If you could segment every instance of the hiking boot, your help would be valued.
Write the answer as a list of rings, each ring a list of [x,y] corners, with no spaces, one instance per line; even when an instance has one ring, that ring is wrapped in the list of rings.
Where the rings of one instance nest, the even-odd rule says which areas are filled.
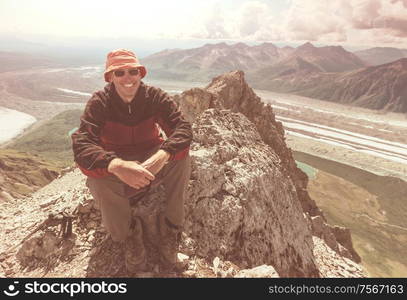
[[[135,218],[133,223],[131,227],[129,235],[125,242],[124,248],[125,264],[126,268],[129,273],[135,273],[140,271],[144,271],[146,264],[146,252],[144,247],[143,238],[143,233],[141,221],[139,218]]]
[[[181,233],[181,227],[175,225],[168,221],[168,220],[162,213],[158,217],[158,228],[160,240],[159,241],[159,251],[161,255],[161,262],[167,266],[176,267],[177,259],[177,255]]]

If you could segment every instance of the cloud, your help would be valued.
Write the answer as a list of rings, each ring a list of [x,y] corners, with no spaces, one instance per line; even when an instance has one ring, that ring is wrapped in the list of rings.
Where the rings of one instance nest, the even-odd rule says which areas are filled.
[[[268,28],[272,22],[271,11],[270,6],[262,2],[255,1],[253,2],[248,2],[242,5],[238,13],[237,19],[237,23],[238,31],[241,37],[247,37],[252,36],[259,32],[264,27]]]
[[[345,42],[355,44],[366,44],[385,43],[407,47],[407,43],[406,39],[407,35],[407,0],[338,0],[330,2],[324,1],[302,0],[293,0],[284,20],[287,35],[293,40],[306,40],[329,43],[330,42]]]
[[[339,7],[336,1],[331,2],[296,0],[298,1],[292,1],[292,5],[287,13],[284,27],[287,32],[286,34],[293,40],[301,40],[318,41],[322,39],[330,39],[334,41],[342,41],[346,40],[346,25],[342,17],[338,12],[341,8]]]
[[[402,5],[406,8],[407,8],[407,0],[391,0],[391,3],[395,3],[399,2],[403,4]]]
[[[270,5],[260,1],[250,1],[244,3],[237,9],[233,11],[227,11],[223,10],[219,3],[212,9],[208,11],[204,19],[200,28],[194,30],[190,35],[194,37],[213,39],[250,39],[255,40],[263,38],[266,39],[270,39],[278,37],[278,32],[273,24],[271,15],[272,15]]]
[[[266,2],[258,0],[245,2],[233,11],[227,10],[222,10],[219,4],[207,13],[199,29],[189,36],[212,39],[238,39],[258,41],[283,41],[288,42],[301,41],[311,41],[325,43],[374,44],[379,41],[389,44],[397,44],[407,46],[407,0],[340,0],[332,1],[296,0],[288,1],[289,7],[277,15],[273,9],[272,2]]]
[[[184,32],[180,33],[180,37],[190,37],[204,39],[226,39],[235,37],[231,28],[231,24],[226,19],[226,15],[222,8],[217,5],[213,5],[207,12],[201,20],[194,20],[196,25],[192,27],[184,29]]]
[[[373,27],[382,29],[383,33],[393,36],[398,37],[407,37],[407,0],[402,1],[398,0],[399,1],[393,1],[389,3],[385,2],[382,7],[380,16],[376,18],[373,22]]]
[[[363,1],[357,0],[359,1],[352,1],[348,2],[351,6],[351,13],[343,18],[350,21],[353,28],[358,29],[369,29],[373,28],[373,24],[375,19],[381,16],[380,15],[379,10],[381,9],[382,5],[380,0],[375,0]]]
[[[228,38],[232,35],[227,31],[227,25],[226,25],[222,10],[218,8],[214,7],[213,8],[212,13],[205,21],[205,25],[206,33],[207,37],[214,38]]]

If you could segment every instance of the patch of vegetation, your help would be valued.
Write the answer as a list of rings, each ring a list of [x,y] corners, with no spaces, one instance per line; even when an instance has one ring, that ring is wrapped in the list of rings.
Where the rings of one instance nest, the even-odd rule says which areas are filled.
[[[41,159],[38,155],[34,155],[27,153],[11,149],[0,149],[0,173],[1,183],[0,190],[5,191],[16,198],[28,195],[50,182],[57,177],[61,169],[60,165],[54,161]]]
[[[364,189],[375,196],[376,196],[382,210],[386,211],[386,217],[390,223],[407,228],[407,203],[406,199],[407,191],[407,182],[406,182],[399,178],[387,176],[380,176],[364,170],[347,165],[314,156],[304,153],[295,151],[294,154],[295,159],[308,164],[315,168],[342,178]]]
[[[362,263],[372,277],[405,277],[407,273],[407,229],[406,225],[407,215],[407,209],[405,199],[407,188],[407,183],[400,179],[391,177],[379,176],[363,170],[300,152],[294,152],[295,159],[305,163],[319,170],[315,179],[309,181],[308,190],[311,196],[323,211],[329,223],[334,225],[345,226],[351,230],[355,249],[362,258]]]
[[[59,114],[50,120],[30,131],[10,144],[7,148],[25,152],[37,155],[42,158],[50,161],[62,168],[71,165],[73,162],[73,155],[71,145],[71,139],[69,134],[73,129],[79,125],[82,110],[69,110]]]

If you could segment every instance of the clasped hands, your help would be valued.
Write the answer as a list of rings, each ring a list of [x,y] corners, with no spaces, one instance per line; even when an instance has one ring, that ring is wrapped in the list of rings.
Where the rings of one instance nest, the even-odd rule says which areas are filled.
[[[169,159],[170,155],[169,153],[161,149],[158,151],[145,161],[141,163],[136,161],[126,161],[119,158],[116,158],[111,161],[108,167],[108,171],[116,176],[125,183],[132,187],[136,189],[142,188],[146,186],[155,179],[155,175],[160,171]]]

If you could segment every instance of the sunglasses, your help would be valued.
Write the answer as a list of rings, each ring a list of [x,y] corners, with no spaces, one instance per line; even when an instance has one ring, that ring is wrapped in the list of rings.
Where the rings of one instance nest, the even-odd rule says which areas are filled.
[[[116,70],[113,72],[116,77],[121,77],[125,75],[126,71],[126,70]],[[127,70],[127,72],[128,72],[130,76],[135,76],[139,74],[139,70],[137,69],[129,69],[131,70]]]

